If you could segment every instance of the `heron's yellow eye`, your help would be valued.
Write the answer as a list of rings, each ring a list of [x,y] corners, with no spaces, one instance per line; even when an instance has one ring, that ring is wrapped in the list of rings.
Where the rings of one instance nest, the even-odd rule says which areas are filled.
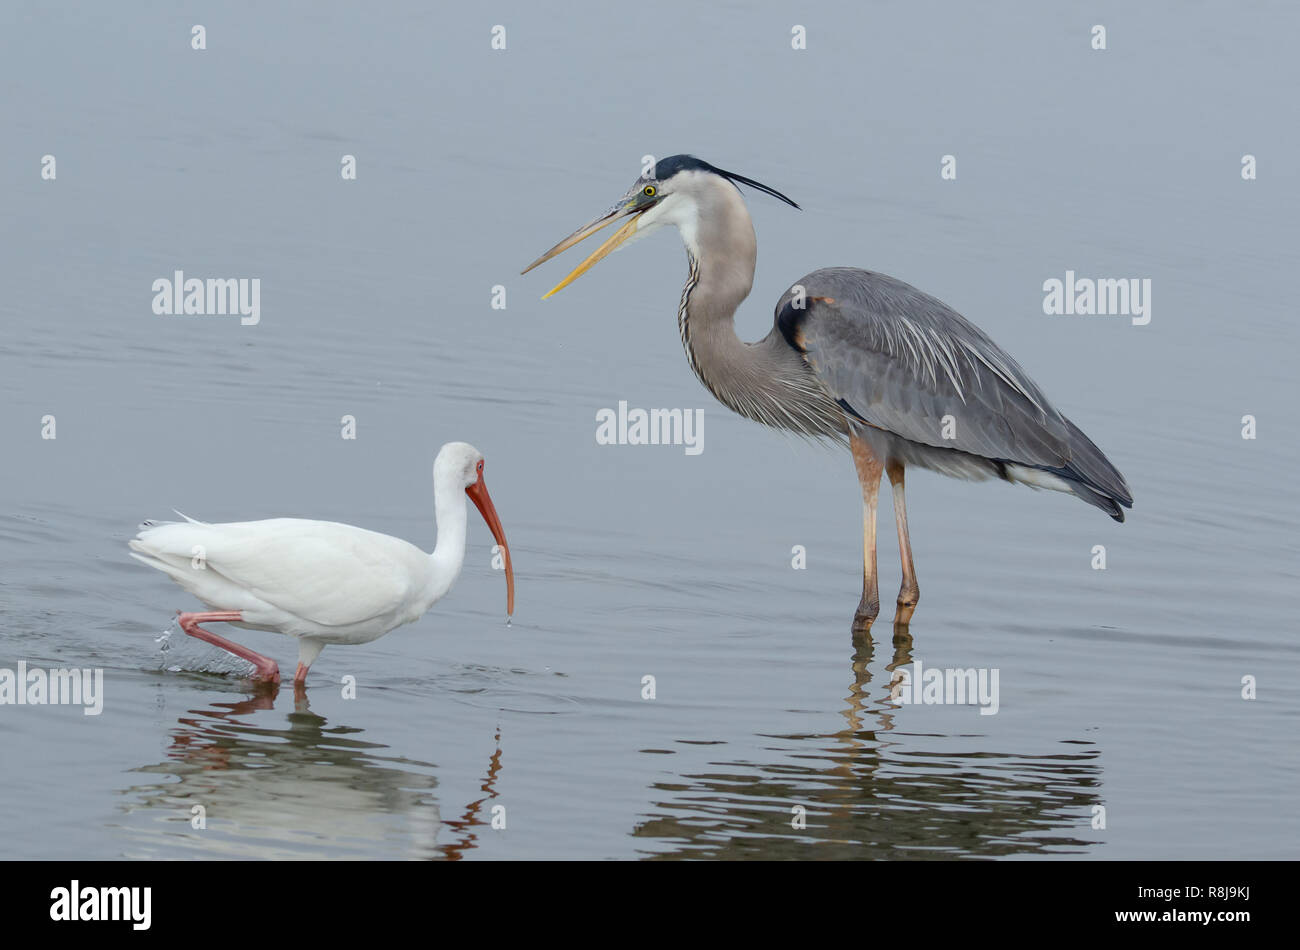
[[[653,197],[656,193],[656,188],[652,185],[647,185],[643,190],[643,194],[648,197]]]

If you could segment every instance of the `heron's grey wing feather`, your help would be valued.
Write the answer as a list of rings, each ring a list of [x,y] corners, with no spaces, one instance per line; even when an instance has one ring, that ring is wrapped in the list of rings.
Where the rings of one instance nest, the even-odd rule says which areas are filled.
[[[1054,468],[1066,467],[1071,457],[1071,427],[1022,368],[984,333],[940,301],[892,277],[853,268],[830,268],[811,273],[800,282],[808,299],[804,311],[794,309],[795,290],[788,292],[777,306],[777,326],[797,348],[834,398],[859,420],[913,442],[957,450],[993,459]],[[951,438],[944,438],[946,416],[952,416]]]
[[[1133,497],[1126,480],[1099,448],[1077,427],[1070,420],[1066,419],[1070,434],[1071,460],[1066,473],[1077,478],[1125,507],[1132,507]]]

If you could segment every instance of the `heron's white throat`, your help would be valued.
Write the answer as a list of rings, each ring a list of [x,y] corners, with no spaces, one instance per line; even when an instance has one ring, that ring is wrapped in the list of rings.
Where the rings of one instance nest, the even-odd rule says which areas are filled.
[[[666,225],[673,225],[677,227],[688,251],[695,259],[699,257],[698,231],[699,227],[699,205],[692,196],[679,192],[675,192],[667,195],[658,203],[638,217],[636,230],[623,246],[640,239]]]

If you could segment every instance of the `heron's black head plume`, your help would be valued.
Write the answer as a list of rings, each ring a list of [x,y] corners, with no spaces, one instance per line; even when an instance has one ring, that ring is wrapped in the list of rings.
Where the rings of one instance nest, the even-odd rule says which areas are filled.
[[[775,189],[747,177],[721,169],[693,156],[687,155],[675,155],[658,161],[653,168],[653,177],[659,181],[665,181],[679,172],[687,170],[697,170],[716,174],[736,184],[743,184],[770,195],[801,211],[800,206],[790,198]]]

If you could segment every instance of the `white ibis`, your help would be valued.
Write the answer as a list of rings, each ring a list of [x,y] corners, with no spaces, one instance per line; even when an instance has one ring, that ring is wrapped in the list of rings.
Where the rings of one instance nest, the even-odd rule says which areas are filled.
[[[205,630],[199,624],[224,622],[249,629],[273,631],[298,637],[300,654],[294,684],[304,685],[308,669],[327,644],[354,644],[372,641],[397,627],[417,620],[452,587],[462,568],[466,546],[467,508],[462,491],[478,508],[501,550],[507,579],[507,614],[513,614],[514,576],[502,525],[483,480],[484,458],[478,450],[465,442],[443,444],[432,467],[438,539],[432,555],[401,539],[341,523],[286,518],[219,524],[146,521],[130,544],[132,556],[164,572],[211,609],[206,612],[181,612],[178,619],[185,633],[222,648],[256,665],[255,678],[279,682],[277,662]]]

